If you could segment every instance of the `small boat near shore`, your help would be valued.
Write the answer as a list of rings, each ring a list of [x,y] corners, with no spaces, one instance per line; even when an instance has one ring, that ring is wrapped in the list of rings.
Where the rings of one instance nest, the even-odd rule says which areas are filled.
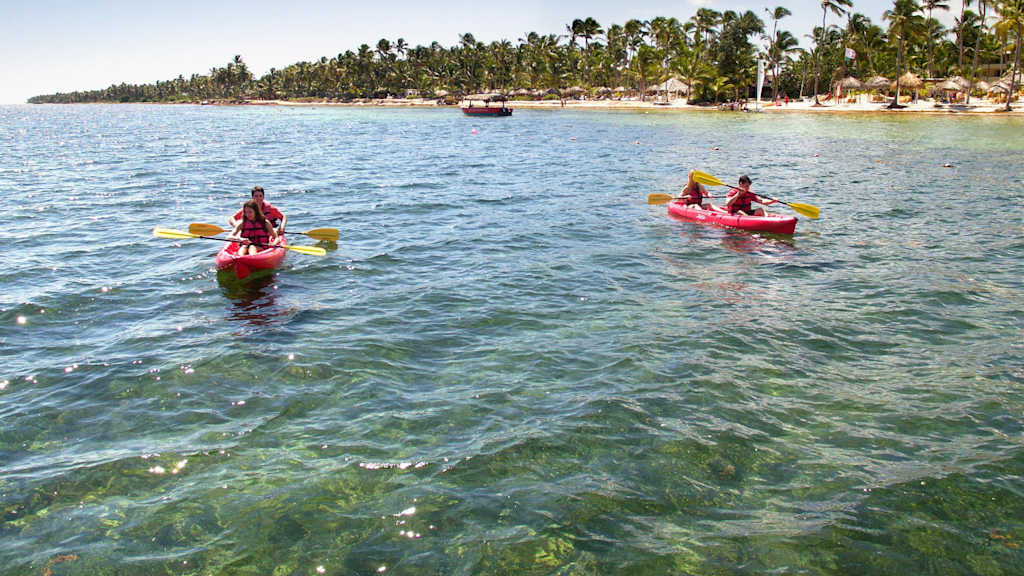
[[[752,216],[733,215],[721,207],[711,205],[712,209],[708,210],[676,200],[667,204],[669,214],[692,221],[739,229],[747,231],[793,235],[798,220],[794,217],[775,214],[770,214],[764,217]]]
[[[279,267],[284,261],[288,251],[280,246],[272,247],[252,255],[238,256],[239,244],[235,242],[229,242],[219,251],[216,257],[216,269],[221,270],[232,269],[238,279],[246,279],[253,271],[267,270]],[[281,246],[287,245],[287,239],[281,236]]]
[[[495,94],[477,94],[466,96],[460,104],[460,108],[463,113],[470,116],[498,117],[507,116],[511,116],[513,110],[505,105],[507,98],[504,94],[493,93]]]

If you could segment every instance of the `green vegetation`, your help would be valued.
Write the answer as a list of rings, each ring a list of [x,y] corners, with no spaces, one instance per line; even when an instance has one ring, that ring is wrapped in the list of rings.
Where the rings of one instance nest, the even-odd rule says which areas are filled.
[[[403,40],[382,39],[372,48],[364,43],[358,50],[313,62],[300,62],[255,78],[239,55],[221,69],[149,85],[114,85],[102,90],[35,96],[30,103],[242,101],[256,99],[337,99],[401,97],[409,93],[432,96],[441,91],[466,94],[485,91],[544,90],[577,87],[594,96],[616,86],[644,94],[648,87],[674,77],[693,87],[692,100],[707,101],[749,95],[756,76],[756,58],[763,58],[774,75],[773,96],[787,94],[793,97],[831,92],[835,82],[847,76],[863,78],[880,74],[893,80],[906,70],[925,76],[995,77],[1019,65],[1024,27],[1024,0],[977,0],[981,15],[965,7],[951,30],[932,17],[934,11],[949,10],[940,0],[897,0],[884,16],[885,30],[854,10],[851,0],[821,0],[822,24],[807,36],[815,46],[809,51],[798,48],[797,37],[778,26],[790,13],[786,8],[765,9],[771,22],[770,30],[754,12],[715,11],[703,7],[686,22],[660,16],[648,21],[631,20],[604,28],[592,18],[574,20],[563,35],[529,32],[515,44],[506,40],[483,44],[468,33],[460,36],[459,44],[445,48],[435,41],[428,46],[411,47]],[[847,19],[843,26],[826,23],[829,12]],[[853,59],[844,59],[847,47],[857,51]]]

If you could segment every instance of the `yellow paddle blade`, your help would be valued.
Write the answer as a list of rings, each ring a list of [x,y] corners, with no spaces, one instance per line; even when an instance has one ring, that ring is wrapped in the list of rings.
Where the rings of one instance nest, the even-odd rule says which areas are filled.
[[[287,245],[285,246],[281,246],[282,248],[304,254],[316,256],[326,256],[326,250],[322,248],[310,246],[295,246]]]
[[[709,174],[698,171],[694,171],[694,180],[701,184],[715,186],[727,186],[724,183],[715,177]]]
[[[339,232],[337,229],[329,228],[317,228],[304,233],[306,235],[317,240],[331,242],[336,242],[339,237]]]
[[[673,196],[666,194],[661,194],[655,193],[649,195],[648,200],[649,204],[654,205],[663,204],[671,201],[675,199]]]
[[[212,236],[228,231],[216,225],[200,223],[193,223],[189,225],[189,233],[205,236]]]
[[[820,212],[819,208],[811,205],[798,203],[785,203],[791,208],[798,213],[813,219],[818,219]]]
[[[163,238],[178,239],[198,238],[200,235],[164,228],[157,227],[153,231],[154,236]]]

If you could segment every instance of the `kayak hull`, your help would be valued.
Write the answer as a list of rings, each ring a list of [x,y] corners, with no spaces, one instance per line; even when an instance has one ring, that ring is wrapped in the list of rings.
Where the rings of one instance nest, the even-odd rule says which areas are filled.
[[[668,202],[668,210],[670,214],[687,220],[755,232],[793,235],[797,222],[796,217],[773,214],[764,217],[731,215],[726,211],[716,206],[709,210],[677,201]]]
[[[239,243],[231,242],[225,245],[218,253],[216,257],[216,266],[218,270],[232,269],[240,280],[246,278],[254,271],[273,269],[279,267],[284,261],[288,251],[279,247],[269,248],[254,255],[238,256]],[[281,244],[286,246],[287,240],[282,237]]]

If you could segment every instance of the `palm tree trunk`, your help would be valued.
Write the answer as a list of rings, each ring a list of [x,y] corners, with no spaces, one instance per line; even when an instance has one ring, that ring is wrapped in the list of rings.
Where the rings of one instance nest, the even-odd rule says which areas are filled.
[[[972,72],[969,79],[969,86],[965,102],[969,105],[970,101],[971,91],[973,87],[973,80],[977,72],[978,54],[981,38],[984,32],[985,15],[987,3],[986,0],[979,0],[981,7],[981,20],[973,57]]]
[[[899,105],[900,91],[900,76],[902,60],[902,48],[903,44],[901,35],[900,41],[898,46],[897,63],[896,93],[893,102],[887,107],[893,109],[897,109],[901,106]]]
[[[823,9],[823,16],[821,34],[816,52],[815,69],[815,78],[814,95],[815,101],[813,106],[821,106],[821,105],[818,99],[818,86],[820,74],[820,67],[819,62],[822,49],[822,43],[824,42],[825,26],[825,22],[827,14],[827,10]]]
[[[1010,90],[1007,94],[1007,100],[1005,108],[1007,112],[1011,111],[1011,105],[1010,107],[1011,98],[1016,90],[1016,80],[1020,65],[1022,35],[1023,31],[1019,28],[1016,30],[1017,34],[1017,40],[1016,53],[1014,59],[1014,66],[1011,70],[1011,75]]]
[[[964,53],[963,48],[963,22],[966,5],[969,3],[963,0],[961,10],[961,17],[959,21],[959,31],[958,35],[959,53],[959,59],[958,63],[961,68],[963,67],[963,57]]]

